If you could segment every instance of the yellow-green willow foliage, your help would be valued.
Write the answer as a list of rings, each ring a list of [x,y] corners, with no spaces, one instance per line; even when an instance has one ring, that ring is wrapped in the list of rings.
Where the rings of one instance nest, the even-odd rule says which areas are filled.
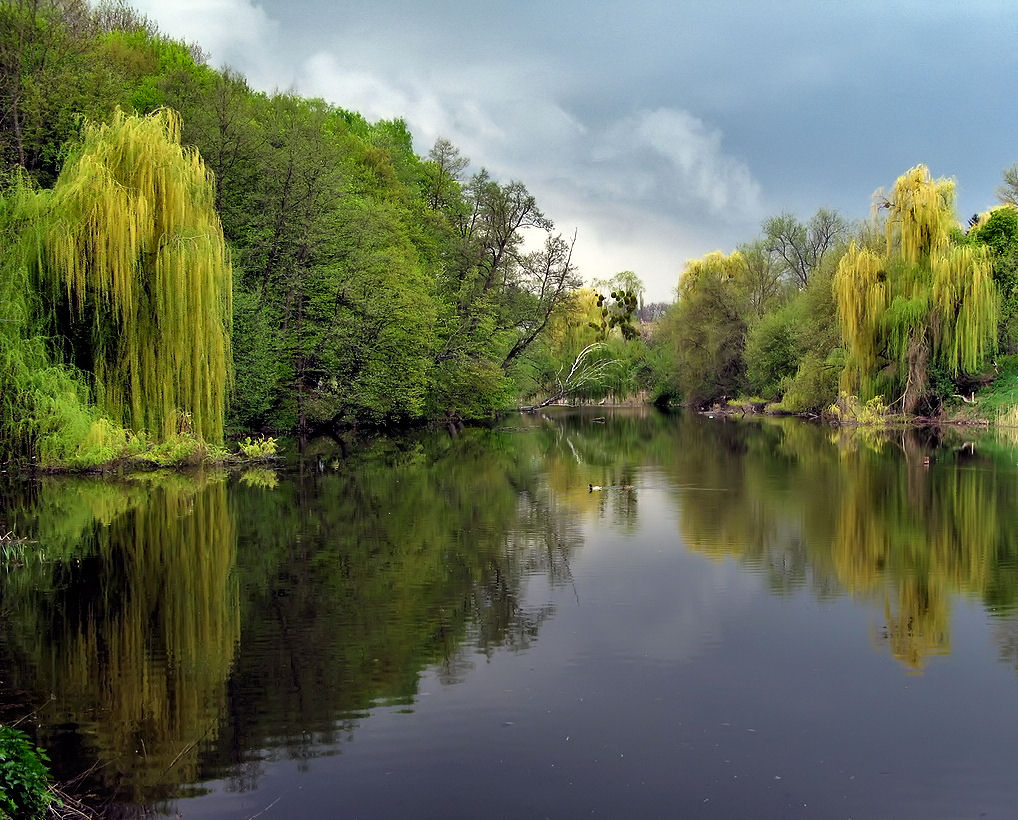
[[[18,610],[16,627],[37,679],[18,683],[54,694],[41,723],[44,737],[50,725],[77,724],[101,765],[96,776],[111,789],[134,801],[145,802],[165,796],[174,783],[196,781],[202,745],[215,741],[226,703],[226,686],[240,635],[239,590],[236,575],[237,533],[224,474],[190,475],[157,473],[119,485],[90,482],[50,483],[45,488],[47,516],[64,509],[69,524],[40,530],[40,545],[49,549],[48,531],[88,529],[92,543],[82,563],[91,563],[97,574],[93,587],[65,598],[44,581],[23,589],[3,588],[8,602]],[[79,526],[91,514],[90,526]]]
[[[690,296],[705,276],[714,276],[720,281],[726,283],[737,283],[744,279],[747,273],[747,265],[745,256],[741,252],[736,251],[726,256],[721,251],[714,251],[699,259],[692,260],[687,263],[678,285],[679,299]]]
[[[852,595],[882,599],[885,624],[881,636],[894,656],[912,671],[921,671],[930,657],[950,653],[950,602],[958,594],[983,598],[996,584],[998,554],[1005,538],[1007,484],[993,471],[968,469],[949,464],[931,469],[922,465],[920,448],[909,436],[899,439],[905,458],[896,459],[861,446],[842,453],[845,476],[835,517],[836,527],[831,549],[838,580]]]
[[[869,249],[858,248],[853,242],[840,263],[834,282],[835,294],[842,333],[850,351],[842,378],[842,386],[847,390],[859,389],[876,370],[881,350],[881,319],[888,306],[887,276],[881,258]],[[869,391],[860,389],[864,394]]]
[[[906,262],[916,264],[947,252],[950,242],[950,232],[957,224],[954,213],[954,182],[946,179],[933,180],[927,167],[920,164],[905,173],[895,182],[890,197],[881,203],[888,211],[885,229],[888,256],[895,249]],[[879,191],[877,197],[883,197]]]
[[[882,254],[853,244],[839,265],[833,284],[842,333],[849,353],[842,379],[842,389],[869,398],[875,391],[876,376],[884,363],[895,365],[894,388],[904,390],[899,399],[905,412],[912,412],[928,388],[928,364],[934,360],[956,376],[962,371],[974,371],[995,348],[998,310],[990,259],[984,247],[952,244],[952,230],[957,228],[954,212],[954,182],[932,179],[926,166],[916,166],[898,179],[888,199],[877,194],[879,204],[888,211],[885,224],[885,247]]]
[[[144,118],[117,112],[109,124],[86,124],[81,145],[74,151],[49,196],[45,222],[40,231],[43,279],[66,293],[72,323],[78,323],[89,339],[97,403],[117,423],[164,438],[188,428],[207,442],[222,442],[226,394],[231,374],[229,339],[232,284],[228,252],[215,208],[213,179],[197,152],[180,146],[180,120],[175,113],[164,108]]]
[[[68,461],[76,454],[76,444],[65,446],[68,441],[78,442],[90,437],[92,424],[99,422],[91,405],[89,390],[77,373],[54,359],[41,317],[42,307],[30,260],[36,256],[36,247],[29,237],[42,218],[39,196],[24,177],[19,179],[0,197],[0,456],[27,456],[35,446],[43,462]]]
[[[715,436],[690,437],[681,449],[656,448],[672,454],[662,468],[671,475],[680,506],[679,527],[684,546],[714,560],[732,557],[765,573],[775,592],[810,583],[819,595],[846,594],[870,606],[878,616],[877,643],[913,674],[922,671],[931,658],[951,652],[951,603],[959,596],[985,600],[998,589],[1009,589],[1005,565],[1012,553],[1006,524],[1013,484],[991,469],[967,469],[961,462],[924,466],[920,441],[910,433],[869,433],[825,442],[820,428],[790,425],[781,429],[778,447],[761,447],[763,430],[742,440],[745,446],[722,448]]]

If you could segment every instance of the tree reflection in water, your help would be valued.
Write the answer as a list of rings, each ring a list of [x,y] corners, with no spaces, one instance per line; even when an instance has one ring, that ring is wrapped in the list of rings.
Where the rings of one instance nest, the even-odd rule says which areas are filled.
[[[571,572],[588,526],[627,536],[639,531],[644,481],[652,481],[676,512],[681,543],[712,560],[737,559],[781,597],[807,590],[821,601],[848,594],[871,605],[878,621],[873,639],[911,672],[920,673],[930,658],[950,651],[950,606],[958,594],[980,600],[993,610],[1002,657],[1016,663],[1013,611],[1018,597],[1018,539],[1009,523],[1016,491],[1013,446],[985,441],[952,442],[927,433],[839,431],[790,420],[746,421],[599,409],[608,422],[594,423],[591,413],[549,413],[508,422],[501,428],[310,444],[291,469],[235,476],[160,474],[119,481],[49,478],[21,497],[9,493],[12,526],[36,539],[47,556],[1,574],[5,697],[24,711],[38,706],[39,733],[65,778],[98,761],[91,786],[137,805],[169,798],[191,784],[226,776],[237,791],[254,787],[267,760],[282,756],[305,762],[348,741],[363,717],[381,704],[414,710],[422,674],[451,685],[466,678],[477,659],[530,648],[555,610],[550,598],[534,592],[534,581],[582,595]]]
[[[1018,597],[1014,576],[1018,538],[1008,524],[1009,499],[1015,492],[1014,473],[998,470],[992,442],[986,442],[986,456],[974,457],[971,442],[966,446],[932,440],[929,431],[832,431],[786,421],[752,434],[742,425],[728,423],[730,443],[715,454],[704,450],[726,439],[702,437],[706,445],[684,448],[680,475],[702,475],[701,482],[726,491],[716,503],[684,503],[681,534],[689,547],[716,556],[734,556],[765,569],[775,592],[810,584],[820,598],[841,589],[854,596],[873,600],[884,620],[874,637],[911,671],[920,673],[929,657],[950,652],[950,598],[956,594],[983,599],[988,605],[1013,607]],[[778,437],[760,448],[760,440]]]
[[[32,562],[4,577],[3,598],[8,648],[14,660],[9,674],[17,687],[35,692],[42,738],[52,749],[58,776],[70,777],[77,762],[57,750],[69,747],[99,763],[92,786],[136,801],[167,795],[167,779],[189,782],[198,778],[201,744],[215,741],[226,698],[226,686],[240,632],[237,584],[232,572],[236,559],[236,527],[229,508],[225,475],[158,474],[118,484],[76,479],[47,479],[20,516],[54,560]]]

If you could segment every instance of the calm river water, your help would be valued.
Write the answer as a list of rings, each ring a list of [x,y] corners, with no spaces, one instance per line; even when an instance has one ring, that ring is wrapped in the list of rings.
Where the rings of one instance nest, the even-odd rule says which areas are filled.
[[[35,712],[31,725],[64,779],[88,770],[83,786],[111,800],[110,814],[192,818],[557,817],[1014,817],[1018,802],[1018,444],[972,432],[888,434],[840,431],[789,420],[760,422],[604,409],[508,418],[497,427],[338,443],[318,441],[274,471],[133,476],[116,482],[62,477],[9,488],[0,496],[0,528],[36,540],[22,563],[0,572],[0,721]]]

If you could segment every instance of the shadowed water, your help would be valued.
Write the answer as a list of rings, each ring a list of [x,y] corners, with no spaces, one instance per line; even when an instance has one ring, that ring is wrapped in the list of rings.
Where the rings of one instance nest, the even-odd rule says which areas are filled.
[[[474,817],[478,816],[921,817],[1008,816],[1018,795],[1012,770],[1018,747],[1018,447],[1005,439],[972,433],[838,431],[789,420],[760,422],[601,409],[509,418],[494,428],[429,432],[398,438],[315,442],[283,466],[238,474],[150,475],[110,480],[53,478],[5,489],[0,529],[31,539],[0,574],[0,719],[27,715],[61,778],[75,777],[114,813],[203,817]]]

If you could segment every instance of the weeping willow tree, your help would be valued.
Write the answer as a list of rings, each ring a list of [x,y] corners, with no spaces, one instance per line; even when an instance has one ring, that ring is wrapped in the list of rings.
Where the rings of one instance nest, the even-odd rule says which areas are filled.
[[[47,313],[36,273],[39,249],[36,235],[46,216],[43,199],[24,176],[16,177],[0,201],[0,457],[18,460],[37,458],[42,465],[91,466],[111,460],[127,443],[126,431],[117,428],[93,405],[87,377],[63,360],[45,318]]]
[[[86,124],[80,146],[71,154],[53,190],[41,193],[45,203],[35,231],[37,276],[44,302],[52,306],[52,326],[68,343],[73,363],[92,374],[97,406],[114,423],[161,438],[187,431],[210,443],[222,442],[226,395],[231,375],[229,336],[232,284],[228,252],[215,208],[213,179],[197,152],[180,146],[180,120],[175,113],[164,108],[144,118],[117,112],[109,124]]]
[[[983,248],[952,243],[952,231],[956,229],[953,181],[932,179],[926,166],[919,165],[899,177],[888,199],[877,193],[878,206],[887,210],[883,252],[853,244],[839,265],[834,284],[839,320],[849,354],[842,376],[842,390],[868,398],[875,394],[882,380],[901,395],[897,399],[905,413],[912,413],[930,390],[930,364],[940,367],[953,377],[974,372],[995,348],[998,308],[990,258]]]

